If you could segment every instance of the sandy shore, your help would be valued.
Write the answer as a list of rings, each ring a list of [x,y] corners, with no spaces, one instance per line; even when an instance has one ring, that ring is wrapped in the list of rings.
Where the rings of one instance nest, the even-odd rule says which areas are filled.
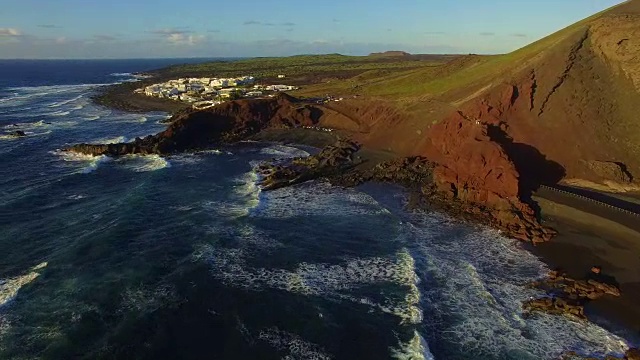
[[[618,298],[606,297],[587,305],[585,310],[593,321],[613,331],[619,332],[635,343],[640,341],[640,270],[640,217],[635,217],[566,195],[541,192],[534,198],[541,207],[544,223],[558,230],[559,234],[549,242],[531,248],[532,252],[539,256],[553,268],[559,268],[567,272],[570,276],[580,278],[584,276],[594,264],[601,266],[604,274],[613,277],[620,285],[622,296]]]

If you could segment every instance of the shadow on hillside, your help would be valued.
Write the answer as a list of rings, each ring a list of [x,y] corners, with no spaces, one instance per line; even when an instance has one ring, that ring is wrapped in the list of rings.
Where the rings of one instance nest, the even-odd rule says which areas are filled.
[[[520,175],[519,197],[526,202],[532,203],[531,197],[532,193],[542,185],[553,185],[558,183],[566,174],[565,168],[558,163],[549,159],[536,148],[530,145],[522,143],[517,143],[510,137],[497,125],[488,125],[488,134],[491,139],[501,145],[509,157],[514,163]]]

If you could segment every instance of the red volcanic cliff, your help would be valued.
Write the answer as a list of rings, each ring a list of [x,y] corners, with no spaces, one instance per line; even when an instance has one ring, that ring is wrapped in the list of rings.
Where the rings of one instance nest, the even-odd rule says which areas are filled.
[[[432,128],[429,134],[430,143],[420,152],[430,160],[438,164],[434,174],[440,190],[449,193],[453,196],[465,201],[476,203],[489,203],[497,205],[503,201],[510,198],[517,199],[519,192],[519,175],[514,165],[500,145],[490,139],[487,133],[487,125],[467,119],[460,113],[456,113],[448,119]]]
[[[506,231],[508,235],[519,239],[537,242],[549,240],[554,231],[544,228],[538,223],[535,212],[526,202],[527,198],[525,187],[526,182],[520,181],[520,175],[514,163],[501,144],[490,137],[492,126],[467,117],[461,112],[456,112],[441,123],[432,127],[428,135],[430,140],[419,152],[434,164],[433,179],[438,190],[447,197],[463,202],[471,212],[483,211],[485,216],[489,218],[492,225]]]

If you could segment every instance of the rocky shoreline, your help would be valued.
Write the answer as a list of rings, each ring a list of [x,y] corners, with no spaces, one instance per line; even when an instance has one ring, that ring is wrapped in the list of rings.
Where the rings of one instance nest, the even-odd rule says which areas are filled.
[[[337,137],[341,139],[312,156],[263,163],[257,169],[262,176],[262,188],[267,191],[315,179],[325,179],[337,186],[352,187],[371,181],[399,184],[407,188],[411,196],[410,205],[416,208],[441,210],[453,216],[498,229],[506,236],[528,242],[534,245],[549,241],[557,232],[541,223],[539,211],[533,206],[530,196],[532,189],[524,184],[530,182],[521,180],[516,167],[501,145],[493,140],[495,130],[489,125],[470,120],[459,113],[432,128],[430,142],[420,149],[420,156],[400,157],[368,167],[361,166],[365,160],[359,155],[363,144],[351,139],[347,132],[338,132]],[[104,155],[115,157],[130,154],[155,154],[164,155],[212,148],[253,138],[265,131],[277,129],[290,130],[317,126],[327,119],[329,111],[320,105],[305,102],[281,93],[276,98],[233,101],[205,110],[179,112],[171,118],[165,131],[126,143],[110,144],[77,144],[63,150],[97,156]],[[620,295],[620,291],[603,283],[571,279],[558,273],[535,284],[547,291],[548,296],[525,303],[522,308],[529,313],[539,311],[586,320],[583,310],[584,302],[600,297]],[[627,359],[635,359],[633,353]]]
[[[399,183],[416,189],[425,203],[436,203],[451,213],[478,220],[502,231],[508,236],[535,243],[548,241],[556,232],[541,225],[533,208],[520,196],[519,177],[514,165],[498,145],[489,138],[487,126],[479,126],[463,119],[455,119],[445,123],[433,133],[431,146],[423,151],[427,156],[410,157],[383,164],[367,172],[355,171],[345,172],[343,168],[324,166],[335,160],[342,164],[342,159],[316,159],[323,167],[315,169],[307,164],[306,170],[288,168],[287,175],[292,182],[295,178],[308,179],[333,172],[334,183],[355,184],[373,180]],[[280,94],[276,98],[234,101],[202,111],[187,111],[176,114],[165,131],[126,143],[108,144],[77,144],[64,150],[97,156],[119,156],[129,154],[156,154],[163,155],[179,152],[200,150],[248,139],[266,129],[281,128],[287,129],[318,126],[328,110],[318,105],[301,101],[285,94]],[[344,147],[360,147],[354,143],[343,142],[337,149]],[[417,176],[418,171],[423,172],[428,171],[428,183],[425,176]],[[273,174],[285,177],[283,168]],[[336,154],[322,152],[330,157]]]

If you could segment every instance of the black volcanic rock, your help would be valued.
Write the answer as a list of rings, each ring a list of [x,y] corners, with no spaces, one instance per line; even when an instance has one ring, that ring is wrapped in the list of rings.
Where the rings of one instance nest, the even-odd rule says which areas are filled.
[[[9,136],[16,137],[25,137],[26,135],[26,133],[25,132],[21,130],[16,130],[18,131],[14,131],[10,133],[9,132]]]
[[[317,124],[323,113],[321,109],[309,104],[305,104],[288,95],[282,93],[274,98],[232,101],[212,108],[197,111],[192,110],[179,113],[170,119],[170,124],[165,131],[128,143],[108,144],[77,144],[64,150],[93,155],[101,155],[118,156],[128,154],[164,154],[210,148],[221,144],[239,141],[247,138],[267,128],[288,128],[302,126],[313,126]]]
[[[323,177],[331,178],[338,176],[357,165],[358,163],[354,156],[360,149],[360,144],[350,140],[339,140],[336,144],[325,147],[321,152],[316,155],[305,157],[294,158],[289,163],[280,165],[276,162],[262,164],[257,168],[264,178],[260,183],[264,190],[272,190],[288,186]]]

